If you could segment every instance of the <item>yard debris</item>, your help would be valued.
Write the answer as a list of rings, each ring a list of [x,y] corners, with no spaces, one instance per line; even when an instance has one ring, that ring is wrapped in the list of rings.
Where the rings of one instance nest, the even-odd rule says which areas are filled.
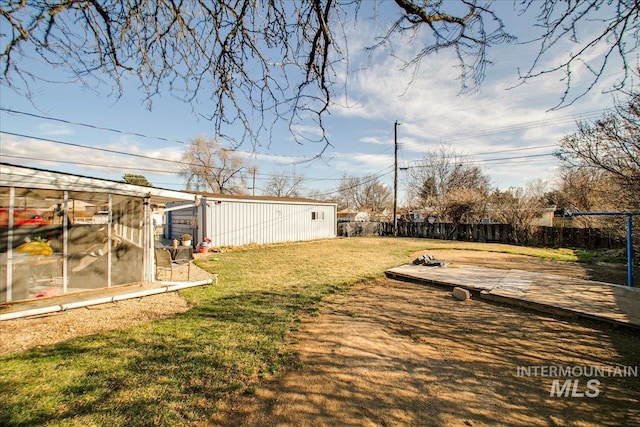
[[[466,300],[470,298],[470,292],[466,289],[458,287],[455,287],[452,292],[452,296],[457,299],[461,301],[462,301]]]
[[[433,256],[426,254],[424,254],[414,260],[413,263],[415,265],[421,265],[428,266],[441,267],[447,265],[446,261],[442,260],[438,260],[433,257]]]

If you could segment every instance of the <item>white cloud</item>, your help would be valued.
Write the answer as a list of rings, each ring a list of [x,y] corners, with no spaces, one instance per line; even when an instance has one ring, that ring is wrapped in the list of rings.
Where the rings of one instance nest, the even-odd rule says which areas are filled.
[[[180,150],[173,148],[161,149],[157,148],[149,149],[142,145],[130,142],[126,144],[118,143],[110,143],[98,148],[115,151],[109,152],[87,148],[75,147],[38,139],[16,137],[1,133],[2,143],[0,144],[2,161],[9,163],[21,164],[48,169],[66,170],[73,166],[95,172],[99,175],[118,179],[126,173],[171,175],[177,173],[178,168],[175,163],[180,157]],[[118,152],[124,152],[144,156],[144,158],[120,154]]]
[[[43,123],[37,126],[38,131],[46,135],[50,136],[73,135],[74,133],[71,127],[65,125],[57,124]]]
[[[295,137],[305,140],[309,140],[314,141],[319,140],[323,137],[322,130],[320,127],[314,125],[296,124],[292,124],[291,127],[292,132],[297,136]]]
[[[359,141],[366,144],[381,145],[387,145],[390,143],[389,142],[386,138],[382,138],[378,136],[364,136],[359,139]]]
[[[460,96],[454,58],[447,54],[432,55],[423,59],[419,72],[413,81],[407,72],[401,72],[402,63],[393,56],[376,55],[376,61],[366,68],[356,63],[352,54],[353,70],[349,78],[349,100],[344,99],[331,111],[358,130],[356,141],[368,146],[393,145],[393,124],[396,119],[401,123],[398,132],[402,162],[421,158],[424,153],[439,143],[450,144],[459,152],[471,155],[478,153],[506,151],[526,147],[555,145],[560,137],[575,130],[575,121],[584,115],[595,117],[611,104],[611,97],[603,94],[597,88],[575,104],[561,109],[550,111],[559,101],[565,87],[560,74],[543,75],[524,84],[519,84],[517,69],[536,55],[533,47],[518,45],[502,46],[495,56],[499,59],[493,67],[488,69],[486,79],[479,91]],[[541,177],[550,179],[557,163],[555,157],[505,161],[504,165],[489,164],[483,167],[500,186],[520,185],[529,180]],[[377,168],[392,164],[387,155],[359,156],[346,140],[336,144],[337,150],[344,155],[353,149],[347,170]],[[410,47],[403,46],[397,56],[411,57]],[[540,154],[540,151],[525,151],[523,155]],[[609,77],[602,87],[607,87],[615,77]],[[548,64],[556,63],[558,58],[548,58]],[[502,157],[514,157],[519,153],[507,153]],[[545,147],[545,153],[553,152],[553,147]],[[354,104],[356,108],[345,108]]]

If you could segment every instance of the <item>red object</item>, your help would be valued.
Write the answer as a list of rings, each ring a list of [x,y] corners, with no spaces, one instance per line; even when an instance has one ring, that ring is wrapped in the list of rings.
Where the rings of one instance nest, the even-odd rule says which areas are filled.
[[[36,209],[23,209],[19,208],[14,210],[14,220],[13,222],[14,226],[31,225],[47,225],[51,223],[48,220],[44,219],[40,211]],[[0,208],[0,226],[8,226],[9,213],[9,209],[5,208]]]
[[[54,287],[49,287],[51,288],[46,288],[41,290],[40,292],[35,295],[35,298],[40,298],[58,295],[59,294],[59,290],[58,289]]]
[[[208,246],[197,245],[197,252],[200,253],[206,253],[208,250]]]

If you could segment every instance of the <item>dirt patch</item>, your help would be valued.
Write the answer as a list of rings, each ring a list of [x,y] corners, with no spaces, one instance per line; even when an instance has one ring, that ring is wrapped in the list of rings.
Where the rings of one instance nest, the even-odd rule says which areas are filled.
[[[4,354],[22,351],[32,348],[62,342],[75,337],[91,335],[107,331],[116,330],[159,319],[188,310],[189,306],[186,301],[175,292],[157,295],[82,308],[41,316],[4,321],[0,323],[0,354]]]
[[[170,316],[174,314],[184,312],[190,308],[187,301],[176,292],[155,295],[82,308],[40,316],[4,321],[0,322],[0,355],[23,351],[36,347],[59,343],[75,337],[92,335],[102,332],[121,329]],[[178,281],[196,281],[211,278],[211,274],[192,264],[190,269],[186,266],[181,266],[174,271],[173,280]]]
[[[349,294],[335,296],[324,307],[319,317],[305,319],[290,348],[297,356],[291,367],[278,378],[259,385],[254,395],[239,396],[225,403],[213,423],[221,425],[268,426],[329,426],[334,425],[389,426],[411,425],[456,426],[500,425],[519,426],[570,425],[574,426],[635,425],[640,416],[640,383],[637,377],[599,377],[598,395],[594,397],[550,397],[554,378],[540,375],[518,376],[518,367],[543,366],[569,367],[606,366],[635,366],[640,364],[640,338],[634,332],[589,322],[571,322],[478,300],[456,301],[446,289],[390,280],[354,287]],[[577,376],[576,395],[587,391],[588,376]],[[563,385],[567,378],[561,377],[559,384]]]

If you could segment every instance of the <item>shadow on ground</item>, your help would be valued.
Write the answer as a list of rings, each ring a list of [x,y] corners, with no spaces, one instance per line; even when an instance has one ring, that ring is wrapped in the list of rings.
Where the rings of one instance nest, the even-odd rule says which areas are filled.
[[[640,364],[640,339],[634,332],[590,322],[569,322],[483,301],[456,301],[445,289],[389,280],[355,287],[347,296],[336,296],[319,317],[306,320],[291,348],[299,354],[296,364],[281,377],[260,387],[254,396],[244,396],[223,406],[215,422],[224,425],[469,425],[545,426],[550,425],[620,426],[631,425],[640,417],[640,383],[637,377],[599,377],[598,397],[550,397],[553,380],[578,380],[577,395],[585,391],[588,377],[554,378],[539,375],[523,376],[518,374],[518,367],[541,366],[571,367],[604,366],[634,366]]]

